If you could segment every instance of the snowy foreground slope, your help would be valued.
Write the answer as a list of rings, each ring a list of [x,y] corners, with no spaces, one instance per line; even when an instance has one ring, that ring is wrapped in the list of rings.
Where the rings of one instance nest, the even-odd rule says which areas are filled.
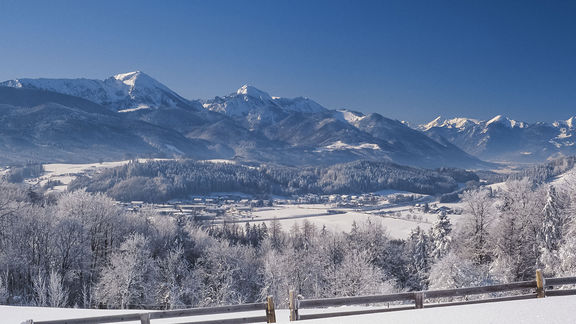
[[[315,320],[299,321],[301,323],[336,323],[349,324],[390,323],[405,324],[412,323],[443,324],[454,324],[465,323],[470,324],[509,323],[536,324],[546,323],[553,324],[576,323],[576,296],[566,296],[495,303],[412,310],[375,314],[331,318]],[[24,307],[0,306],[0,314],[1,322],[8,324],[18,324],[27,319],[44,320],[60,319],[140,312],[136,310],[122,311],[63,309]],[[236,314],[215,316],[200,316],[192,318],[154,320],[151,322],[161,324],[217,319],[234,318]],[[277,310],[276,315],[278,323],[288,323],[288,310]],[[257,312],[240,313],[244,316],[254,316],[263,315],[263,311]],[[346,307],[347,310],[362,309],[358,307]],[[332,308],[326,311],[332,312],[338,309]],[[123,322],[127,323],[139,323],[137,322]]]

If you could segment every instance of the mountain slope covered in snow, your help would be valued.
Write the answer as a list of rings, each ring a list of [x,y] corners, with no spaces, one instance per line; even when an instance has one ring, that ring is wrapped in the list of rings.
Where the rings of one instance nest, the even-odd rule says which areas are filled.
[[[30,91],[29,96],[38,98],[37,103],[23,106],[32,108],[39,104],[48,104],[45,93],[57,93],[84,100],[83,107],[90,101],[94,115],[84,117],[84,123],[75,120],[75,138],[83,138],[81,132],[84,127],[87,133],[100,132],[102,153],[130,140],[115,140],[135,133],[154,147],[153,151],[187,157],[206,156],[213,154],[215,158],[224,155],[238,160],[296,165],[324,165],[362,160],[385,161],[422,167],[456,167],[479,168],[490,166],[449,143],[436,141],[398,121],[391,120],[377,114],[364,115],[358,112],[343,110],[330,110],[310,99],[302,97],[292,98],[275,97],[250,85],[245,85],[229,95],[201,101],[186,99],[141,71],[114,75],[104,80],[76,79],[16,79],[0,83],[0,88],[24,91]],[[39,151],[34,158],[43,161],[64,161],[72,155],[58,156]],[[44,145],[67,146],[68,137],[46,137]],[[116,135],[99,123],[103,116],[122,126],[115,128]],[[152,152],[135,144],[130,154],[149,156]],[[141,125],[154,128],[154,132],[162,131],[165,136],[161,137],[141,131]],[[49,118],[55,123],[70,120],[62,114],[55,114]],[[187,148],[190,143],[203,146],[196,151]],[[30,126],[36,130],[41,120],[37,118]],[[16,138],[20,136],[15,133],[6,138]],[[13,129],[5,132],[17,132]]]
[[[112,112],[93,102],[84,99],[42,90],[0,87],[0,163],[21,163],[25,161],[56,162],[94,162],[104,160],[119,160],[137,156],[144,157],[164,157],[185,156],[197,158],[230,157],[232,151],[224,149],[215,149],[205,140],[187,138],[176,131],[141,121],[126,118],[121,114]]]
[[[129,111],[141,109],[173,107],[199,107],[198,102],[192,102],[183,98],[167,87],[141,71],[136,71],[112,76],[104,80],[82,79],[18,79],[1,82],[0,86],[20,88],[39,89],[60,93],[83,98],[94,102],[116,111]]]
[[[418,128],[437,141],[441,142],[452,143],[468,153],[485,160],[501,162],[541,162],[553,158],[572,155],[576,154],[576,128],[573,117],[565,121],[558,121],[550,124],[541,122],[530,124],[499,115],[486,121],[464,118],[443,119],[439,117],[427,124],[421,125]]]

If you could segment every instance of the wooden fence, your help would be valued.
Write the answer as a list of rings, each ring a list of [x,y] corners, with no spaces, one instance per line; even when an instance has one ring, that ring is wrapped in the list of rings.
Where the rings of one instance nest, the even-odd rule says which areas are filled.
[[[536,280],[478,287],[426,291],[408,292],[395,294],[319,299],[304,299],[293,291],[289,293],[290,321],[335,317],[415,309],[507,301],[554,296],[576,295],[576,289],[552,289],[557,286],[576,284],[576,277],[544,279],[539,269],[536,273]],[[158,319],[185,317],[255,311],[265,311],[265,316],[241,317],[227,319],[193,322],[187,322],[191,324],[218,324],[241,323],[276,323],[276,318],[273,298],[269,295],[267,302],[238,305],[140,313],[83,318],[63,320],[37,321],[30,320],[21,324],[93,324],[138,321],[142,324],[150,324],[151,320]],[[381,304],[385,303],[400,303],[391,307],[375,307],[361,310],[349,311],[342,311],[302,314],[301,310],[329,307],[358,305]],[[473,295],[506,293],[516,291],[514,295],[481,299],[446,302],[437,300],[443,298],[466,297]]]
[[[414,309],[485,303],[536,298],[542,298],[546,296],[555,296],[576,295],[576,289],[553,290],[553,286],[569,285],[576,284],[576,277],[544,279],[539,269],[534,281],[526,281],[488,286],[427,291],[408,292],[395,294],[351,297],[320,299],[304,299],[291,291],[289,295],[290,321],[346,316]],[[301,310],[328,307],[357,305],[380,304],[385,303],[400,303],[392,307],[384,307],[352,311],[342,311],[302,314]],[[514,295],[473,300],[467,300],[451,302],[434,302],[433,299],[460,297],[466,297],[474,295],[511,292],[516,291],[521,293]]]
[[[237,305],[213,307],[151,312],[104,316],[61,320],[39,321],[29,320],[21,324],[92,324],[111,323],[135,321],[140,321],[141,324],[150,324],[151,320],[157,319],[178,318],[205,315],[248,312],[253,311],[265,311],[265,315],[261,316],[245,317],[238,317],[230,319],[224,319],[194,322],[190,322],[196,324],[214,324],[259,323],[276,323],[276,318],[273,298],[269,295],[266,302]]]

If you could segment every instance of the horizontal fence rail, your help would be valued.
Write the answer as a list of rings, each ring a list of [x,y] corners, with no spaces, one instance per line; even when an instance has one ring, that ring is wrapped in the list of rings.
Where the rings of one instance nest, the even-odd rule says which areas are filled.
[[[487,286],[411,292],[381,295],[316,299],[304,299],[291,290],[289,294],[290,321],[377,313],[424,308],[431,308],[497,302],[539,298],[547,296],[559,296],[576,295],[576,277],[552,278],[543,278],[542,273],[537,269],[535,280]],[[139,321],[143,324],[150,324],[152,320],[160,319],[175,318],[259,311],[265,311],[265,316],[241,317],[203,321],[184,322],[180,324],[221,324],[244,323],[276,323],[273,297],[269,296],[266,302],[237,305],[160,311],[60,320],[38,321],[29,320],[21,324],[98,324],[135,321]],[[308,314],[300,314],[300,310],[331,307],[391,303],[398,303],[398,305],[390,305],[359,310],[327,312]],[[520,294],[508,296],[448,302],[430,302],[431,299],[460,297],[507,292],[516,291]],[[554,287],[571,285],[570,289],[554,289]]]
[[[576,285],[576,277],[556,278],[544,279],[540,270],[536,270],[536,280],[486,286],[412,292],[383,295],[348,297],[307,300],[291,291],[289,295],[290,315],[290,321],[357,315],[424,308],[431,308],[486,303],[541,298],[547,296],[557,296],[576,295],[576,289],[563,289],[553,290],[553,286]],[[301,314],[301,309],[307,309],[344,306],[390,303],[391,302],[402,302],[401,304],[390,307],[375,307],[371,309],[347,311],[342,311],[305,314]],[[430,302],[431,299],[462,297],[477,295],[511,292],[516,290],[519,294],[509,296],[447,302]],[[411,305],[405,303],[410,301]]]
[[[381,303],[399,301],[406,301],[414,299],[414,292],[404,293],[386,295],[362,296],[356,297],[331,298],[323,299],[300,300],[299,303],[300,308],[329,307],[342,306],[355,305],[366,304]]]
[[[236,318],[189,322],[189,323],[200,324],[256,323],[276,323],[274,305],[272,297],[268,297],[267,302],[225,306],[186,309],[127,314],[101,316],[82,318],[60,320],[38,321],[29,320],[21,324],[95,324],[139,321],[143,324],[150,324],[151,320],[157,319],[178,318],[207,315],[212,315],[258,311],[265,311],[265,315],[249,317],[236,317]],[[187,324],[185,322],[180,324]]]
[[[424,292],[426,297],[429,298],[457,297],[462,296],[492,293],[512,291],[516,290],[536,288],[537,286],[536,281],[525,281],[513,283],[485,286],[465,288],[458,288],[454,289],[440,290],[428,291]]]

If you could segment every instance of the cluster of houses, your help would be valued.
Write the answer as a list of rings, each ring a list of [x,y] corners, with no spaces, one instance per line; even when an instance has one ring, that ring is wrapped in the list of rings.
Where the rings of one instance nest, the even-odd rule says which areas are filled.
[[[135,201],[119,203],[125,210],[135,211],[144,208],[149,208],[158,214],[171,215],[179,215],[189,217],[199,221],[209,221],[236,218],[252,218],[254,211],[283,205],[314,204],[323,204],[332,206],[326,211],[330,214],[343,213],[338,208],[352,208],[357,210],[372,211],[373,214],[391,217],[399,217],[398,211],[386,210],[392,201],[397,204],[409,201],[414,201],[414,197],[410,195],[395,194],[386,196],[374,194],[350,195],[343,194],[323,195],[308,194],[301,196],[294,196],[290,198],[276,197],[263,199],[246,196],[229,195],[192,197],[191,199],[157,204],[148,204],[142,201]],[[457,214],[462,212],[457,210],[435,204],[417,203],[410,207],[410,214],[414,211],[425,213],[435,213]]]
[[[192,217],[197,220],[213,220],[218,218],[227,217],[250,218],[255,208],[259,209],[273,206],[299,204],[331,204],[335,207],[346,208],[358,208],[363,206],[376,205],[384,199],[383,196],[371,194],[353,195],[338,194],[328,195],[321,195],[310,194],[302,196],[296,196],[288,198],[277,197],[273,198],[261,199],[252,197],[231,195],[195,197],[185,201],[171,201],[166,203],[156,204],[148,204],[142,201],[121,202],[120,205],[127,210],[134,211],[143,208],[150,208],[160,214],[182,215]]]

